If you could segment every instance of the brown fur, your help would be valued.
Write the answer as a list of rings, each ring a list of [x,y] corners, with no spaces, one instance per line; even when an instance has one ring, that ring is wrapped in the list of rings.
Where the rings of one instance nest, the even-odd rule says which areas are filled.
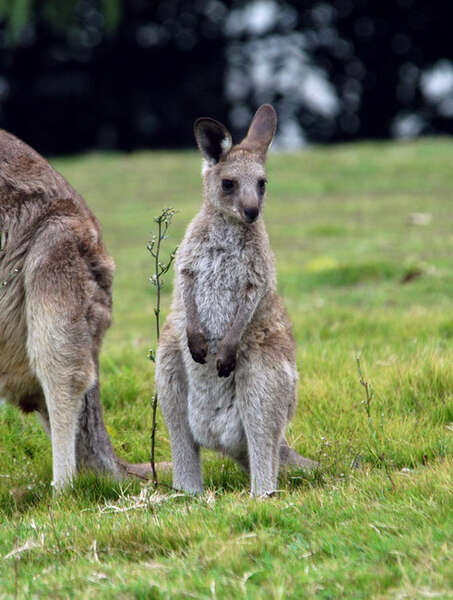
[[[4,242],[0,254],[0,281],[7,282],[0,289],[0,395],[26,412],[38,412],[45,427],[51,435],[53,451],[54,483],[58,487],[70,481],[76,469],[85,466],[119,475],[127,471],[127,464],[117,461],[104,426],[99,398],[98,369],[98,356],[104,334],[111,321],[111,292],[114,264],[103,244],[98,223],[81,196],[34,150],[7,132],[0,130],[0,229]]]

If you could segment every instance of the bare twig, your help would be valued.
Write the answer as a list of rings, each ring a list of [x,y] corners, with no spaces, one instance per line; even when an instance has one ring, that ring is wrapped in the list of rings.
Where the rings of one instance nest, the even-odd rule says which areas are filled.
[[[356,357],[356,361],[360,384],[364,387],[365,393],[365,399],[364,403],[368,418],[369,420],[371,417],[371,402],[373,398],[374,394],[374,390],[369,382],[365,380],[362,372],[360,360],[360,357],[357,353]]]
[[[157,233],[153,235],[147,246],[148,250],[154,259],[154,273],[150,279],[151,283],[156,287],[156,305],[154,310],[156,326],[156,341],[158,344],[160,334],[161,291],[164,283],[162,278],[169,270],[175,257],[176,249],[171,253],[169,258],[166,263],[161,262],[160,257],[161,245],[162,241],[166,239],[166,235],[172,219],[176,211],[171,208],[164,208],[159,216],[155,217],[154,221],[157,225]],[[158,479],[155,464],[156,431],[157,423],[157,405],[158,399],[156,391],[152,400],[152,420],[151,443],[151,466],[153,478],[153,485],[158,486]],[[154,350],[150,350],[149,355],[150,360],[155,362],[156,354]]]
[[[385,457],[384,453],[382,453],[379,458],[384,466],[385,471],[387,476],[389,480],[393,491],[395,491],[396,487],[396,485],[393,479],[388,465],[386,459],[385,461]]]
[[[392,477],[390,469],[384,453],[379,451],[378,446],[377,432],[374,427],[372,420],[371,409],[371,402],[374,397],[375,392],[371,384],[364,377],[361,366],[360,359],[360,355],[356,353],[356,361],[360,384],[362,385],[365,391],[365,400],[361,403],[364,404],[368,419],[368,424],[371,434],[376,445],[376,450],[372,449],[370,450],[383,467],[392,487],[392,491],[396,489],[396,485]]]

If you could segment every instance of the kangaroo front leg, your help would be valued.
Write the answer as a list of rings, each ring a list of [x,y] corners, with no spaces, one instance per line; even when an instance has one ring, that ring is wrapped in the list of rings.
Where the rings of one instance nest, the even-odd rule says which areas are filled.
[[[262,294],[262,290],[258,287],[249,283],[246,288],[240,296],[242,299],[235,317],[230,327],[224,337],[219,344],[216,364],[219,377],[228,377],[236,367],[237,351],[243,334],[247,326],[250,322],[253,316]]]
[[[182,277],[183,295],[183,299],[186,316],[187,330],[187,339],[189,350],[194,361],[205,365],[208,348],[206,339],[201,326],[197,307],[194,295],[194,287],[193,274],[187,267],[181,271]]]

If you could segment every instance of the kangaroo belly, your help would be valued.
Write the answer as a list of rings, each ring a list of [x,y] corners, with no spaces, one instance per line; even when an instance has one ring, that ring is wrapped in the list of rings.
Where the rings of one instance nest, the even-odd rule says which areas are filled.
[[[189,424],[195,440],[203,447],[224,452],[234,457],[242,454],[246,444],[244,431],[239,413],[234,376],[226,378],[218,378],[215,361],[215,356],[208,356],[206,364],[202,365],[195,363],[189,355],[185,357],[186,361],[188,380],[188,416]]]

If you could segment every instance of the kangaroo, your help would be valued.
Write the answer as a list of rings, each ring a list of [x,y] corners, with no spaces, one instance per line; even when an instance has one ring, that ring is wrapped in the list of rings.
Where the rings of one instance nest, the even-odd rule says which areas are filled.
[[[0,395],[26,412],[36,412],[51,438],[53,463],[53,486],[60,488],[69,483],[78,469],[87,467],[119,477],[131,473],[144,476],[144,465],[130,465],[116,457],[104,426],[99,395],[98,356],[103,336],[111,321],[111,289],[114,265],[102,242],[98,223],[80,195],[38,153],[6,131],[0,130],[0,297]]]
[[[263,104],[255,114],[245,139],[234,147],[230,133],[221,123],[209,118],[199,118],[194,125],[195,138],[203,157],[204,202],[200,211],[190,224],[177,253],[175,265],[175,281],[172,308],[161,334],[156,361],[156,386],[161,408],[169,431],[173,460],[173,487],[192,493],[201,493],[202,487],[199,448],[204,447],[226,453],[251,473],[251,495],[260,496],[275,493],[280,464],[292,464],[308,470],[316,466],[315,462],[302,457],[289,447],[284,436],[286,426],[295,411],[298,378],[291,326],[281,300],[276,293],[276,277],[273,254],[261,214],[265,195],[266,181],[265,163],[267,151],[275,134],[277,119],[273,106]]]

